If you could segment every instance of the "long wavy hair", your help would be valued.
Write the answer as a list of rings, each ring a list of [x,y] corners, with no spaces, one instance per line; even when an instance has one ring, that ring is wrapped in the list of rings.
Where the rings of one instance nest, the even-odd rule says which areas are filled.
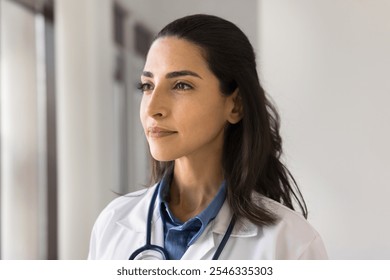
[[[229,96],[238,88],[243,111],[243,118],[236,124],[229,124],[225,131],[222,166],[227,186],[227,200],[233,212],[237,218],[246,218],[258,225],[270,225],[275,223],[278,217],[263,204],[253,200],[254,192],[279,202],[294,210],[293,200],[297,203],[305,218],[307,218],[307,207],[295,180],[289,171],[283,164],[280,159],[282,152],[282,140],[279,133],[280,122],[278,113],[275,108],[267,98],[259,80],[256,68],[255,54],[253,48],[245,34],[233,23],[215,16],[199,14],[184,17],[171,22],[158,33],[155,39],[172,36],[177,38],[186,40],[200,47],[208,66],[220,82],[220,90],[224,95]],[[164,175],[173,170],[174,161],[160,162],[152,158],[152,179],[153,183],[160,181]]]

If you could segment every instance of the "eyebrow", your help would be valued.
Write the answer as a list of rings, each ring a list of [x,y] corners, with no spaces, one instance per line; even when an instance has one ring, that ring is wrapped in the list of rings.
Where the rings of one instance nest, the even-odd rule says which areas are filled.
[[[185,76],[191,76],[196,77],[202,79],[202,77],[198,74],[192,71],[188,70],[183,70],[179,71],[175,71],[167,73],[165,77],[166,79],[170,79]],[[143,71],[142,76],[153,78],[154,76],[152,72],[147,71]]]

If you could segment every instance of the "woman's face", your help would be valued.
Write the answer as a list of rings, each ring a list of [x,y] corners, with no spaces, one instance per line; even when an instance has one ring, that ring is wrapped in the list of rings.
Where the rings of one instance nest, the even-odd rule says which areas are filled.
[[[150,148],[152,156],[158,161],[168,161],[183,158],[202,160],[211,155],[222,155],[223,137],[225,125],[229,122],[236,122],[231,118],[234,105],[234,94],[228,97],[222,95],[219,88],[219,82],[215,75],[209,70],[207,63],[203,57],[200,48],[191,42],[173,37],[165,37],[156,40],[150,48],[141,78],[141,87],[143,94],[140,111],[140,117]]]

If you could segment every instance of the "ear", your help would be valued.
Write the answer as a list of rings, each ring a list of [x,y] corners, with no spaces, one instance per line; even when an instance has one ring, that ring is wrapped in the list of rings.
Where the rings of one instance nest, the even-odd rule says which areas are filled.
[[[243,110],[242,99],[239,93],[239,89],[238,88],[228,97],[229,99],[229,110],[227,119],[229,123],[234,124],[238,123],[242,118],[243,116]]]

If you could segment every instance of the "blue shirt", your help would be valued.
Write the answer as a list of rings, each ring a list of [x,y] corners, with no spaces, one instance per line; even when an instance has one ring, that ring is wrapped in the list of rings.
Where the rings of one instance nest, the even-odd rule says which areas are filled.
[[[170,260],[180,260],[189,246],[192,245],[203,232],[209,223],[216,217],[224,202],[226,195],[226,187],[225,180],[221,185],[219,191],[210,204],[200,213],[196,216],[183,223],[174,216],[170,210],[168,204],[170,183],[165,176],[160,182],[159,191],[159,197],[161,201],[160,210],[161,215],[164,227],[164,247],[168,254]]]

